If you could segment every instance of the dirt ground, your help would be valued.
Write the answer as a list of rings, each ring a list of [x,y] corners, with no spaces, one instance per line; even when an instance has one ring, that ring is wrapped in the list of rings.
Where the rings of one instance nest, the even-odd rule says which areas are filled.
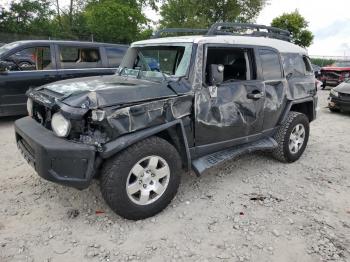
[[[208,172],[200,178],[190,175],[184,175],[177,197],[167,209],[153,218],[136,222],[124,220],[113,213],[102,200],[97,180],[88,190],[79,191],[42,180],[22,158],[18,152],[14,141],[13,118],[0,119],[0,261],[206,261],[255,261],[259,262],[350,261],[350,115],[331,113],[325,108],[329,91],[320,91],[318,118],[311,126],[311,135],[307,149],[299,161],[292,164],[281,164],[263,153],[247,155]]]

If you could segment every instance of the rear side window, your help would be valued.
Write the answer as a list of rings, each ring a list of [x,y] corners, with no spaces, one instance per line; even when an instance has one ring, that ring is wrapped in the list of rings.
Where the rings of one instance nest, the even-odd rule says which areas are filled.
[[[126,49],[122,48],[112,47],[108,47],[107,46],[106,51],[108,62],[110,67],[117,68],[121,63],[125,53]]]
[[[306,56],[303,56],[303,60],[305,68],[305,70],[308,74],[312,74],[313,72],[313,71],[310,59]]]
[[[99,48],[81,47],[59,46],[59,52],[60,64],[62,69],[71,69],[88,68],[92,68],[99,67],[102,65],[100,52]]]
[[[287,54],[282,54],[283,65],[287,76],[290,75],[293,77],[300,77],[305,75],[305,64],[301,55],[294,53],[289,53]]]
[[[282,74],[280,61],[278,53],[274,52],[275,51],[264,49],[259,50],[259,52],[261,60],[264,79],[265,80],[273,80],[282,78]]]

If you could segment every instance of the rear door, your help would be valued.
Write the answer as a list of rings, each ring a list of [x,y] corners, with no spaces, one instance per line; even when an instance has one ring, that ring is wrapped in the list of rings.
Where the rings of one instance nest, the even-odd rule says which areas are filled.
[[[115,73],[115,69],[109,68],[106,60],[104,50],[102,46],[96,45],[84,45],[69,43],[61,43],[56,45],[56,51],[58,71],[59,75],[61,79],[66,79],[83,77],[112,74]]]
[[[259,49],[260,73],[265,85],[265,98],[264,102],[263,123],[263,130],[266,132],[271,131],[277,124],[284,109],[287,102],[287,90],[288,84],[284,76],[281,60],[281,56],[277,50],[270,48],[266,48]]]
[[[12,63],[13,63],[11,70],[0,74],[0,116],[26,114],[26,98],[25,94],[28,89],[40,86],[58,80],[55,61],[55,55],[53,51],[53,44],[41,44],[39,45],[30,45],[18,47],[2,59]]]

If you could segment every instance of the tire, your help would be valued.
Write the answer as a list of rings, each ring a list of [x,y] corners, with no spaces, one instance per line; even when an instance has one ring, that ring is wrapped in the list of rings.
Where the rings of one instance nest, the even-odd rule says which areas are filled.
[[[114,212],[127,219],[134,220],[144,219],[152,216],[162,211],[172,200],[176,194],[181,180],[181,159],[176,149],[169,143],[165,140],[158,137],[151,137],[135,144],[105,162],[102,169],[101,176],[101,191],[104,199]],[[170,176],[157,179],[165,174]],[[153,162],[159,164],[151,164],[151,158]],[[146,200],[148,193],[148,202]]]
[[[338,113],[340,112],[340,109],[334,108],[330,108],[329,106],[329,109],[331,112]]]
[[[278,160],[282,162],[289,163],[294,162],[300,158],[304,151],[308,142],[309,136],[309,121],[306,115],[298,112],[291,111],[286,119],[279,128],[274,137],[279,146],[272,151],[272,155]],[[304,129],[304,137],[297,138],[298,136],[294,134],[299,133],[298,131],[302,125]],[[293,138],[292,137],[292,132],[297,132],[293,134]]]

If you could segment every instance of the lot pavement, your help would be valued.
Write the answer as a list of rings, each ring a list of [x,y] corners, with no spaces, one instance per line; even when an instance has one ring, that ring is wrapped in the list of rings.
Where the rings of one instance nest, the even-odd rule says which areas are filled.
[[[283,164],[262,153],[247,155],[210,171],[200,178],[190,175],[184,175],[177,197],[167,209],[153,218],[136,222],[124,220],[111,212],[102,199],[97,181],[86,191],[79,191],[50,183],[39,178],[17,152],[13,131],[13,118],[0,119],[0,261],[206,261],[256,261],[260,262],[331,261],[350,261],[350,115],[330,113],[325,107],[328,91],[320,91],[320,108],[318,118],[311,126],[311,136],[305,153],[297,163]]]

